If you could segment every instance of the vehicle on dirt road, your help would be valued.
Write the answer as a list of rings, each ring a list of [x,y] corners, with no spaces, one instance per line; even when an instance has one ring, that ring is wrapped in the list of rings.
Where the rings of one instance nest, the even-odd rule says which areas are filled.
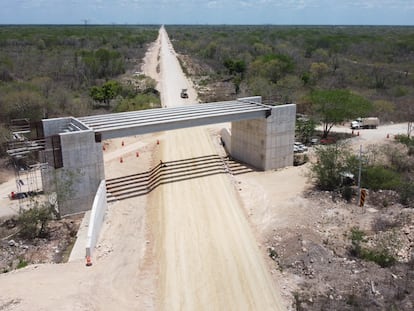
[[[187,89],[182,89],[181,92],[181,98],[188,98],[188,96]]]
[[[351,129],[376,129],[379,124],[379,119],[376,117],[370,117],[366,118],[359,118],[351,122]]]

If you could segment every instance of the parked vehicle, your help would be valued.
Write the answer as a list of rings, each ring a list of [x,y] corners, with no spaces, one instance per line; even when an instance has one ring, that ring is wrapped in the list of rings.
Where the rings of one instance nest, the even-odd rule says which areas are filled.
[[[308,147],[303,144],[299,142],[295,142],[293,148],[294,153],[302,153],[308,151]]]
[[[181,98],[188,98],[188,96],[187,89],[182,89],[181,94]]]
[[[376,117],[370,117],[366,118],[359,118],[351,122],[351,129],[376,129],[379,124],[379,119]]]

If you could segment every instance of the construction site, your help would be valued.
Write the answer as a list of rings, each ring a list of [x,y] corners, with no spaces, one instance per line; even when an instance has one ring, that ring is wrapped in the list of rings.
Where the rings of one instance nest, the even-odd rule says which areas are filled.
[[[260,97],[239,98],[231,101],[199,104],[193,84],[184,75],[165,29],[161,27],[156,43],[150,46],[140,70],[157,81],[163,108],[144,111],[92,116],[45,119],[39,124],[31,124],[29,120],[16,120],[9,126],[14,136],[8,145],[8,152],[14,164],[14,179],[1,185],[18,207],[13,212],[29,208],[33,197],[49,202],[66,222],[67,231],[75,231],[76,241],[63,264],[31,264],[24,268],[0,275],[0,308],[22,310],[294,310],[302,307],[334,310],[350,303],[363,303],[358,300],[363,294],[372,301],[383,301],[387,298],[382,280],[390,276],[372,263],[361,263],[347,259],[347,246],[343,233],[357,223],[363,229],[380,213],[392,218],[398,215],[384,209],[380,211],[369,202],[364,212],[355,205],[339,200],[333,203],[329,193],[314,192],[307,176],[309,165],[293,166],[296,106],[292,104],[263,103]],[[352,138],[353,143],[359,145],[386,141],[386,135],[394,135],[404,130],[400,123]],[[401,260],[409,260],[409,251],[413,238],[412,221],[407,221],[401,231],[404,249]],[[405,281],[402,268],[396,266],[389,284],[401,286]],[[24,241],[8,241],[7,250],[11,252],[24,248]],[[411,211],[397,206],[400,215],[411,219]],[[354,299],[347,294],[351,287],[355,289]],[[351,134],[351,128],[337,129]],[[404,305],[410,304],[408,293]],[[184,88],[187,96],[180,96]]]

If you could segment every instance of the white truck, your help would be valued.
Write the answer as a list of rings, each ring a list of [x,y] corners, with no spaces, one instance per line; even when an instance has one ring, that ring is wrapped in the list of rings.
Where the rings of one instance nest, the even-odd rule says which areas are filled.
[[[351,122],[351,129],[375,129],[378,127],[379,123],[379,119],[376,117],[368,117],[366,118],[359,118]]]

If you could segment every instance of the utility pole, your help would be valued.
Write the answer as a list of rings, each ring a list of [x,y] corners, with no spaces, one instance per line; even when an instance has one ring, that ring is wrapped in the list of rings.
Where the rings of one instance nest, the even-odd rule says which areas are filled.
[[[362,145],[360,145],[359,156],[359,163],[358,180],[358,199],[357,203],[358,205],[360,204],[361,196],[361,179],[362,161]]]

